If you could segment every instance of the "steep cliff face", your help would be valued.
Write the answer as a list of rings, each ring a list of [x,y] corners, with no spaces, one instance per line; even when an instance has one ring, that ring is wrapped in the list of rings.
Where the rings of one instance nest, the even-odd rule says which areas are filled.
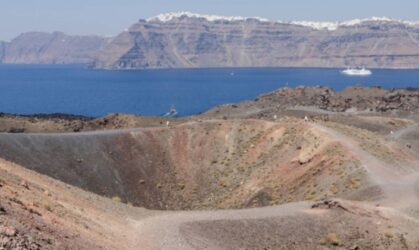
[[[170,15],[164,15],[146,20],[141,20],[132,26],[129,30],[122,33],[100,52],[92,65],[95,68],[126,69],[149,68],[217,67],[262,67],[285,66],[308,67],[342,67],[358,65],[365,65],[369,67],[410,68],[419,68],[419,27],[418,23],[381,18],[376,18],[338,23],[288,22],[272,22],[264,19],[250,18],[202,16],[189,13],[177,13]]]
[[[50,33],[36,32],[32,32],[22,34],[11,41],[11,42],[0,44],[0,61],[4,63],[19,64],[66,64],[89,63],[93,60],[98,51],[108,43],[110,39],[97,36],[72,36],[59,32]]]

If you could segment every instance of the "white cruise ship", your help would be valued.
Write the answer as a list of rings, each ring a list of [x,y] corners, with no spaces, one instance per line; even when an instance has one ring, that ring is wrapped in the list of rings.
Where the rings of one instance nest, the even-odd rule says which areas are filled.
[[[353,76],[368,76],[372,74],[372,71],[364,68],[349,68],[340,72],[343,74]]]

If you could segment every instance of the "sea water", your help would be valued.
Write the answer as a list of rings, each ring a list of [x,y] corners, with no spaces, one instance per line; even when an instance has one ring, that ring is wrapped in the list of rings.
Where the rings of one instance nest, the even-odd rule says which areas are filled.
[[[358,84],[364,86],[380,85],[385,88],[419,87],[419,70],[401,70],[373,69],[373,75],[366,77],[351,77],[341,74],[341,69],[301,68],[253,68],[181,69],[122,71],[91,70],[82,65],[0,65],[0,112],[23,114],[54,113],[63,113],[98,117],[111,113],[124,113],[145,115],[149,116],[165,114],[173,105],[181,116],[197,114],[221,104],[232,103],[253,99],[259,95],[283,87],[293,87],[301,85],[310,86],[322,85],[331,87],[337,90],[341,90],[348,86]]]

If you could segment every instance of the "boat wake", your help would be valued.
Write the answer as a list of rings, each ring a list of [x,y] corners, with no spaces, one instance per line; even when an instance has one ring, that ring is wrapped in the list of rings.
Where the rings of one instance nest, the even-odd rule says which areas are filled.
[[[173,106],[172,106],[169,111],[165,114],[162,116],[167,117],[175,117],[179,114],[178,113],[175,107]]]

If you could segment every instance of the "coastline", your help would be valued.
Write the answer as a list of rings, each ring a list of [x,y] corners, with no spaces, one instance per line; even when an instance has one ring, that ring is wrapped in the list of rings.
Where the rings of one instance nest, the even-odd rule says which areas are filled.
[[[25,115],[0,113],[0,132],[18,133],[57,132],[76,132],[140,127],[149,126],[164,126],[169,121],[172,125],[205,119],[245,119],[249,118],[262,119],[270,119],[274,116],[281,116],[291,113],[298,114],[305,110],[309,113],[354,114],[370,113],[380,115],[405,117],[419,112],[419,88],[384,89],[378,86],[371,87],[353,86],[340,91],[334,91],[331,87],[320,86],[310,87],[300,86],[295,88],[284,87],[258,96],[253,100],[219,105],[199,114],[172,118],[161,116],[147,116],[119,113],[114,113],[101,117],[91,117],[79,115],[58,113],[48,114],[37,114]]]

